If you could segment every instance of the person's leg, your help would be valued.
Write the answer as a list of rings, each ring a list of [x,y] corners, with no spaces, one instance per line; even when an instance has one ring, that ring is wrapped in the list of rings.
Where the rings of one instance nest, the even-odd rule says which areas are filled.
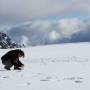
[[[8,61],[4,61],[3,64],[6,66],[4,67],[6,70],[10,70],[10,69],[13,65],[10,60],[6,60]]]

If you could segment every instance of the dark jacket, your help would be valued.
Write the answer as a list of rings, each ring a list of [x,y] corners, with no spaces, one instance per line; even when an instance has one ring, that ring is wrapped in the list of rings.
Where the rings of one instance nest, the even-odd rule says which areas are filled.
[[[19,65],[23,65],[19,60],[19,56],[18,56],[20,52],[20,50],[18,49],[14,50],[12,50],[8,52],[4,55],[1,57],[2,62],[9,61],[7,60],[12,61],[10,62],[14,65],[18,64]]]

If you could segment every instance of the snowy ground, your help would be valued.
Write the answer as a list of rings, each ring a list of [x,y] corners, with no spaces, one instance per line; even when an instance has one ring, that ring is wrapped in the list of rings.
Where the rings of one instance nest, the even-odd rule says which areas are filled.
[[[90,43],[81,43],[77,44],[67,44],[47,46],[29,47],[30,48],[21,49],[25,51],[26,57],[23,59],[22,57],[21,60],[25,65],[24,69],[21,71],[15,71],[14,72],[13,67],[11,71],[7,71],[3,69],[3,66],[0,60],[0,90],[90,90]],[[10,50],[0,50],[0,57],[5,53]]]

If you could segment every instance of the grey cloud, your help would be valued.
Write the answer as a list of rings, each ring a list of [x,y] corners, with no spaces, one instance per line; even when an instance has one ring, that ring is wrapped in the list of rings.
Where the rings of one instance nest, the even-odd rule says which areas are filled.
[[[7,30],[7,34],[11,36],[10,37],[16,41],[22,43],[22,42],[26,42],[26,45],[28,41],[28,45],[44,45],[49,44],[64,43],[80,42],[85,42],[90,41],[90,19],[83,21],[82,21],[78,19],[64,19],[62,20],[53,21],[45,20],[39,20],[27,22],[17,25],[11,26],[11,28],[7,28],[10,30]],[[23,38],[24,36],[24,40],[22,40]]]

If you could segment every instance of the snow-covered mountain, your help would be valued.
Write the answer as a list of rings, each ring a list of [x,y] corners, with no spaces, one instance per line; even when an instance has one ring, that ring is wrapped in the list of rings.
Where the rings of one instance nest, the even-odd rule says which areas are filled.
[[[90,90],[90,70],[90,43],[81,43],[73,44],[73,43],[71,44],[51,45],[49,46],[39,46],[35,47],[23,48],[22,49],[25,53],[25,58],[20,58],[20,59],[25,65],[24,69],[21,71],[13,71],[13,66],[11,71],[5,71],[3,68],[3,66],[0,60],[0,86],[1,90],[38,90]],[[0,57],[5,53],[11,49],[1,49],[0,52]]]
[[[11,38],[4,33],[0,32],[0,48],[4,49],[9,48],[19,48],[23,46],[21,45],[16,43],[11,40]]]

